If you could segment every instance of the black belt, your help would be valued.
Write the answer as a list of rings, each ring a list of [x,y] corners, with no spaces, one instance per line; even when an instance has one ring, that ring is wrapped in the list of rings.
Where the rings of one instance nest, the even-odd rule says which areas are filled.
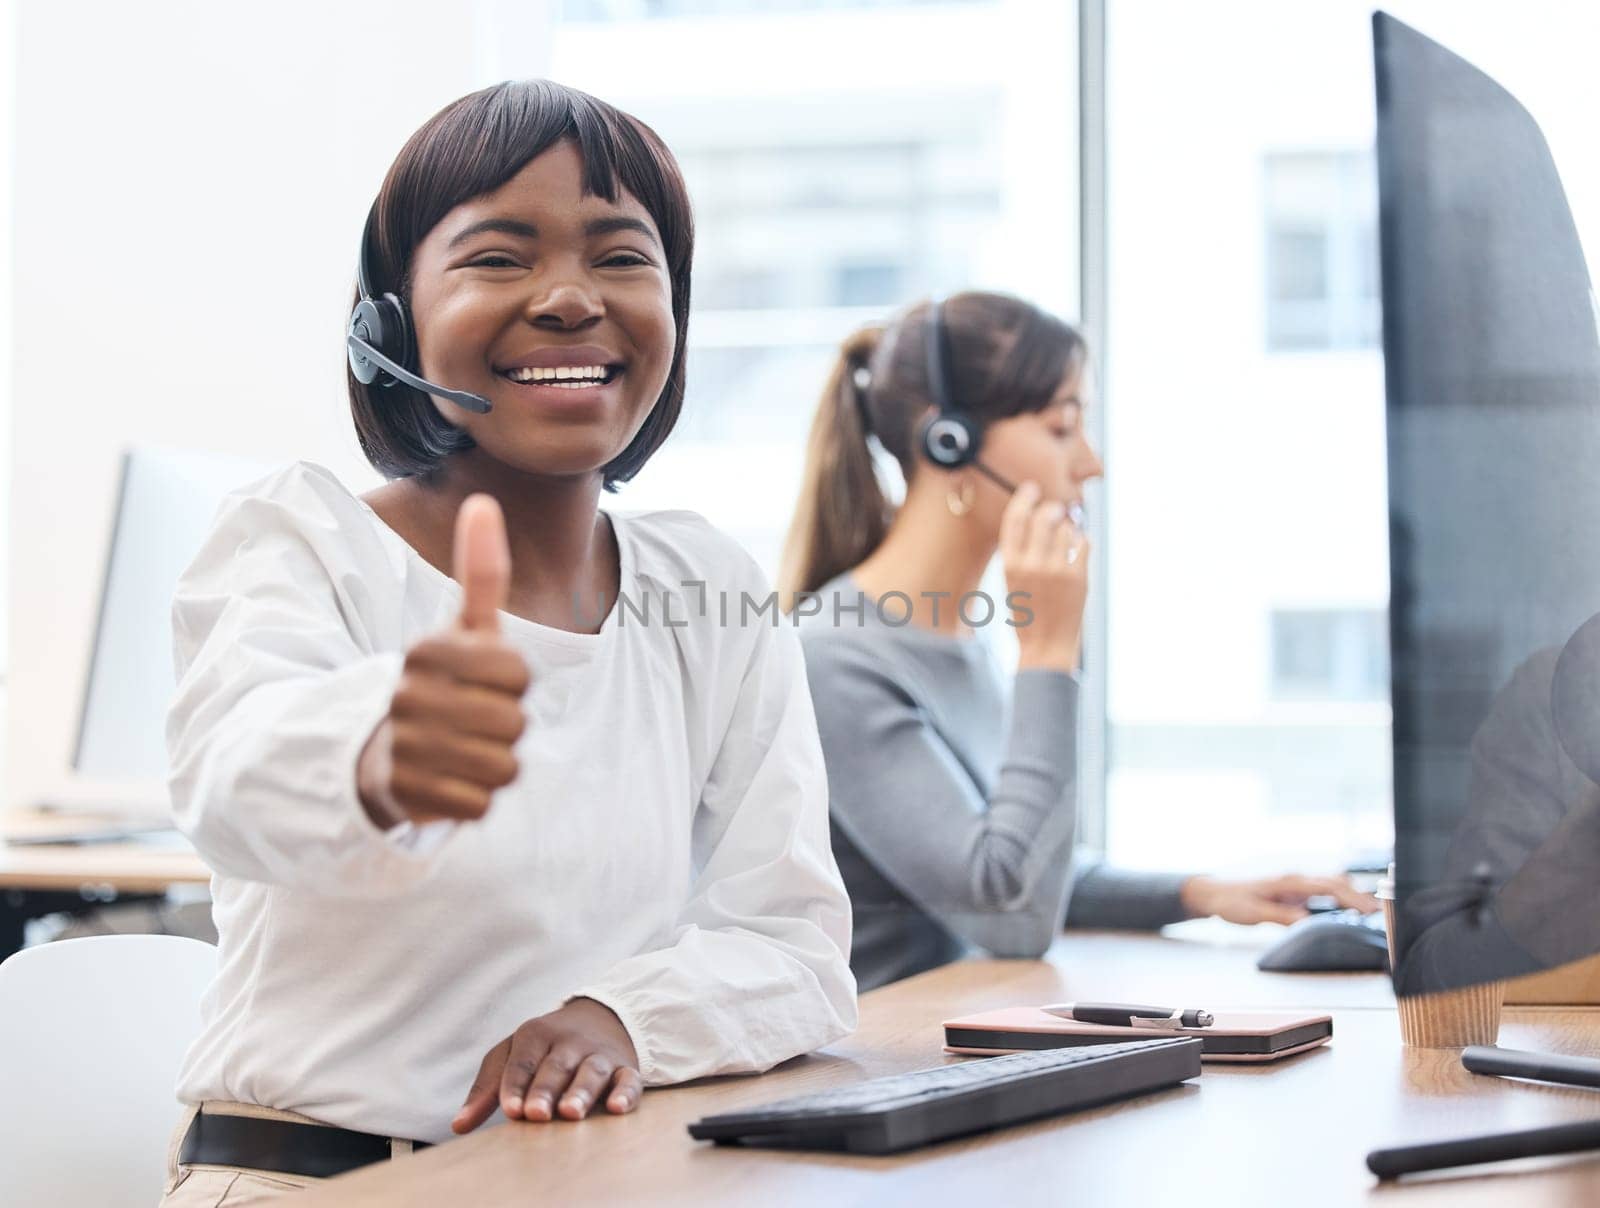
[[[391,1143],[388,1137],[328,1126],[249,1116],[196,1113],[180,1147],[179,1164],[231,1166],[320,1178],[335,1176],[391,1157]],[[428,1148],[428,1142],[413,1142],[414,1151]]]

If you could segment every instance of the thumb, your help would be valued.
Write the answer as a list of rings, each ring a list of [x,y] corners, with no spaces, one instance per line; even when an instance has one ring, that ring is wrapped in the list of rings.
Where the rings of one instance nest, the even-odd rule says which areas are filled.
[[[453,553],[454,577],[462,588],[460,624],[464,630],[498,631],[497,612],[507,604],[511,564],[503,514],[496,500],[488,494],[478,493],[468,497],[460,507],[456,522]]]

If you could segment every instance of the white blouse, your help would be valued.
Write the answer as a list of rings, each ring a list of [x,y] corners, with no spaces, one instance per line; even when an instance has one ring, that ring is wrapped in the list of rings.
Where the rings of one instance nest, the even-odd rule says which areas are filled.
[[[387,711],[408,647],[456,619],[460,585],[429,563],[323,467],[302,461],[229,495],[173,599],[176,694],[166,724],[176,822],[210,865],[221,963],[178,1085],[183,1102],[225,1098],[300,1112],[339,1126],[420,1140],[443,1141],[485,1053],[520,1024],[581,994],[610,1006],[631,1035],[647,1085],[765,1068],[844,1036],[856,1025],[855,985],[848,966],[852,915],[829,844],[826,777],[800,649],[789,619],[740,607],[742,592],[759,604],[770,591],[759,568],[738,545],[692,512],[609,513],[620,549],[622,592],[596,635],[558,630],[501,612],[501,631],[531,669],[517,782],[498,791],[484,819],[384,834],[368,819],[355,790],[357,754]],[[597,619],[600,601],[578,602]]]

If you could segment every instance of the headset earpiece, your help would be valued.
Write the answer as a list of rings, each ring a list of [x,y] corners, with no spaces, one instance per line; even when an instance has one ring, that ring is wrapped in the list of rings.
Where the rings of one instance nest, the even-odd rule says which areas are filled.
[[[922,425],[920,439],[924,454],[933,463],[947,469],[958,468],[973,462],[980,438],[980,431],[965,414],[954,412],[943,412],[928,417]]]
[[[404,366],[410,358],[410,327],[403,302],[394,293],[386,293],[376,300],[366,296],[358,303],[350,321],[349,333],[370,344],[382,354]],[[363,354],[358,347],[351,345],[349,351],[351,370],[359,382],[386,387],[397,384],[396,379]]]
[[[368,271],[371,242],[377,207],[375,202],[364,226],[357,269],[360,298],[351,316],[347,334],[371,345],[375,351],[407,368],[411,351],[410,324],[405,304],[397,295],[388,291],[374,299]],[[347,345],[352,373],[362,383],[388,387],[397,384],[397,379],[347,340]]]
[[[444,397],[472,412],[483,414],[492,410],[492,402],[479,394],[448,388],[426,380],[411,369],[418,361],[414,330],[405,302],[391,291],[374,298],[367,269],[370,244],[377,211],[376,201],[364,226],[357,272],[360,298],[349,320],[346,344],[350,370],[358,382],[388,387],[401,383],[426,394]]]
[[[979,460],[983,434],[982,425],[952,402],[948,343],[942,316],[942,302],[936,298],[930,305],[926,346],[928,388],[937,411],[920,425],[919,443],[925,458],[946,470],[971,465],[1006,491],[1015,492],[1015,485]]]
[[[982,442],[982,427],[952,402],[948,343],[942,315],[942,300],[934,299],[930,304],[926,348],[927,385],[937,413],[925,420],[920,429],[919,442],[925,456],[933,463],[947,469],[959,468],[976,460]]]

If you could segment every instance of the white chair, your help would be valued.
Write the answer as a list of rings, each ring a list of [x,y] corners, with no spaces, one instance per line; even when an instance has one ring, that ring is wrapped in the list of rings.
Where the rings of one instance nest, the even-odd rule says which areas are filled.
[[[199,1029],[199,1002],[216,969],[216,948],[193,939],[154,935],[116,935],[60,941],[20,951],[0,965],[0,1206],[15,1208],[153,1208],[162,1195],[168,1139],[181,1111],[173,1089],[182,1056]]]

